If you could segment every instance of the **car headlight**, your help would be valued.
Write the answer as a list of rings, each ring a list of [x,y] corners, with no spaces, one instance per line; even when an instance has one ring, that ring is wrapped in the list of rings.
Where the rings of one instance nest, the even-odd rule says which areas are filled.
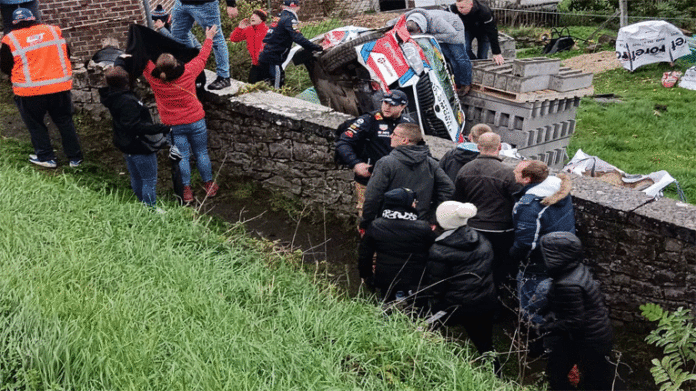
[[[423,60],[421,58],[418,46],[411,42],[407,42],[401,45],[404,55],[409,65],[414,71],[419,76],[424,70]]]

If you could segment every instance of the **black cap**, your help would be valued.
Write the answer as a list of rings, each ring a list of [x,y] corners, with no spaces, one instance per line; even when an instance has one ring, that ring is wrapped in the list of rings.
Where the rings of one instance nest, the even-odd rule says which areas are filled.
[[[408,209],[412,208],[414,200],[416,200],[416,192],[410,189],[406,188],[399,188],[388,191],[384,195],[384,208],[392,207],[400,207]]]
[[[389,93],[383,96],[382,101],[394,106],[403,105],[408,105],[408,100],[407,96],[403,91],[397,90],[393,90]]]
[[[169,15],[166,10],[164,10],[163,6],[159,3],[155,9],[151,11],[151,16],[152,20],[161,20],[165,22],[167,22],[168,17]]]

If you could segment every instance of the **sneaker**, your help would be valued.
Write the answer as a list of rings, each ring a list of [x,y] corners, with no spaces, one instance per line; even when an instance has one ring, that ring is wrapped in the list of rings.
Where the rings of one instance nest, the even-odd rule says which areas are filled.
[[[51,159],[51,160],[42,161],[38,159],[37,155],[33,154],[32,154],[30,155],[29,156],[29,161],[34,164],[44,167],[49,168],[56,168],[57,164],[55,160]]]
[[[72,168],[75,168],[80,167],[83,162],[82,158],[77,160],[72,160],[69,162],[69,166]]]
[[[215,81],[214,81],[209,85],[208,86],[208,90],[220,90],[224,88],[228,87],[232,84],[230,78],[225,78],[218,76]]]
[[[204,184],[204,186],[207,197],[211,197],[209,198],[215,197],[219,189],[219,186],[213,181],[209,181]]]
[[[183,202],[187,204],[192,202],[195,200],[194,199],[191,187],[189,186],[184,186],[183,193]]]

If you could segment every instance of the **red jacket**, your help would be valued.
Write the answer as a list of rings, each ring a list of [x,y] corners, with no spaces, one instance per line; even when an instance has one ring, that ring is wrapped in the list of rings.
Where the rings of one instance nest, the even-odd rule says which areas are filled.
[[[199,121],[205,117],[203,106],[196,96],[195,79],[203,70],[212,48],[212,39],[206,39],[198,55],[192,60],[185,64],[185,69],[182,75],[173,81],[164,81],[151,75],[156,65],[150,60],[143,73],[153,90],[162,123],[168,126],[190,124]]]
[[[258,58],[263,46],[263,40],[268,30],[268,26],[264,23],[261,23],[255,26],[250,26],[243,29],[238,27],[230,34],[230,41],[235,42],[239,42],[246,40],[248,50],[252,60],[252,65],[258,65]]]

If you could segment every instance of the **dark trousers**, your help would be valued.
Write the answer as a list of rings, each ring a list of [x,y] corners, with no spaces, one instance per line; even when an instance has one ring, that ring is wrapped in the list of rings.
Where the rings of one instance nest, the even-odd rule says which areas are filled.
[[[504,284],[514,287],[514,280],[519,266],[518,263],[511,260],[509,254],[509,250],[512,246],[514,242],[514,231],[506,232],[489,232],[476,230],[481,234],[488,239],[492,246],[494,254],[493,269],[493,276],[495,285],[499,292]]]
[[[568,378],[568,373],[576,363],[581,375],[581,384],[585,390],[611,390],[614,376],[614,365],[608,361],[611,350],[611,344],[604,346],[592,346],[580,341],[572,341],[566,338],[555,339],[551,337],[550,347],[551,351],[548,358],[547,371],[551,390],[575,390]]]
[[[494,351],[492,335],[493,331],[494,311],[485,311],[475,314],[459,314],[455,311],[452,318],[447,322],[451,324],[455,323],[461,325],[467,333],[468,337],[474,345],[480,354]],[[495,357],[494,364],[495,373],[499,373],[500,369],[500,361]]]
[[[30,10],[35,17],[37,21],[41,21],[38,5],[38,0],[32,0],[17,4],[3,4],[0,6],[3,22],[3,31],[5,35],[12,31],[12,15],[14,11],[18,8],[26,8]]]
[[[70,90],[57,93],[24,97],[15,95],[15,102],[22,118],[30,133],[33,146],[38,159],[42,161],[55,160],[55,155],[51,143],[47,126],[44,122],[44,116],[48,113],[60,132],[64,153],[72,161],[84,159],[72,117],[72,102]]]
[[[281,65],[283,64],[274,64],[264,63],[260,62],[258,66],[257,81],[265,81],[272,87],[279,89],[284,85],[285,79],[285,73]]]

